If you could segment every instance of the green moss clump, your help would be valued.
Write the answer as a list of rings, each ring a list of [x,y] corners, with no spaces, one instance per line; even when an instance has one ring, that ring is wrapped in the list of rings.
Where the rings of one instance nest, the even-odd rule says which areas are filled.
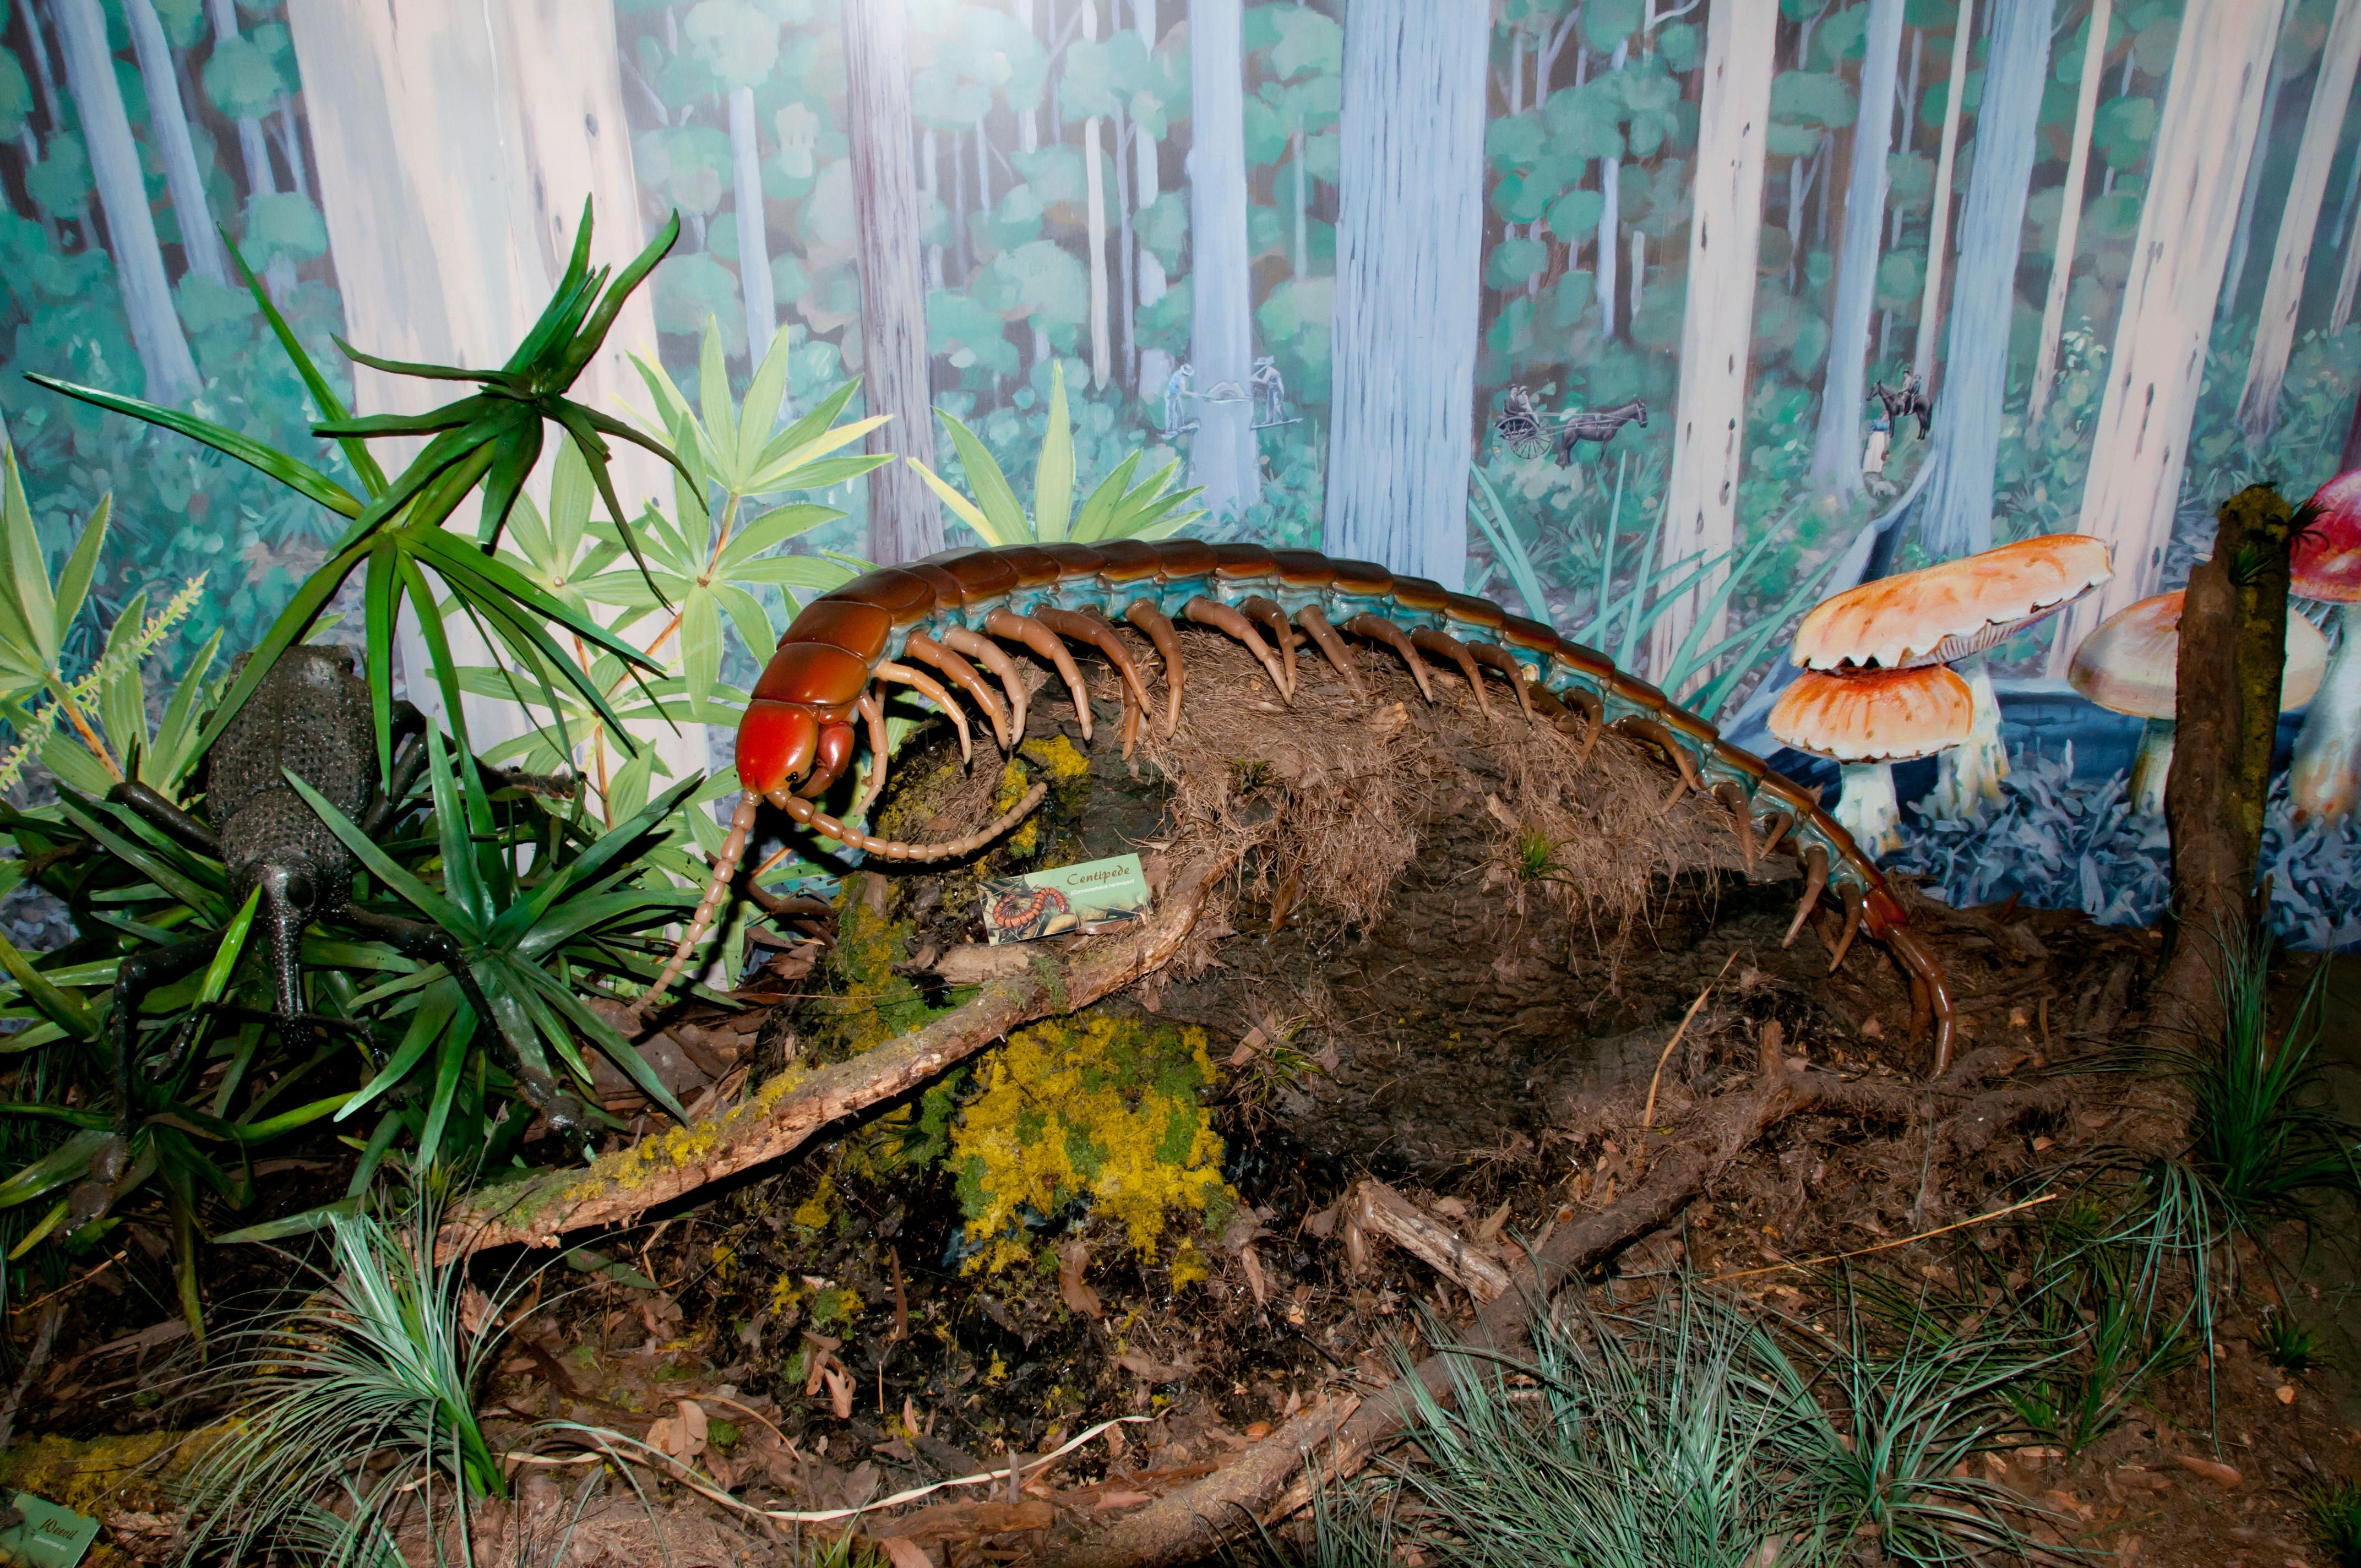
[[[1202,1029],[1173,1026],[1107,1008],[1036,1025],[1014,1036],[979,1068],[977,1091],[952,1127],[950,1158],[971,1240],[983,1244],[966,1266],[970,1271],[998,1271],[1033,1257],[1024,1217],[1051,1215],[1077,1201],[1123,1227],[1131,1246],[1147,1261],[1155,1261],[1170,1230],[1195,1233],[1222,1223],[1237,1201],[1220,1175],[1224,1146],[1199,1096],[1215,1078]],[[1177,1267],[1194,1255],[1193,1241],[1185,1233],[1174,1257]]]
[[[861,894],[861,879],[849,879],[839,901],[838,941],[828,960],[840,984],[840,993],[827,1002],[824,1012],[839,1049],[845,1058],[861,1054],[919,1028],[938,1014],[913,981],[892,967],[908,957],[911,926],[873,910]]]

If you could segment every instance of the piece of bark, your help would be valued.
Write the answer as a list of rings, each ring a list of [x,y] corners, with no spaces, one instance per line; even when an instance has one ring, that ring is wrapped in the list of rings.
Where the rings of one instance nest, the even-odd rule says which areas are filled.
[[[2210,1036],[2222,1023],[2217,988],[2224,952],[2240,948],[2257,912],[2253,895],[2279,707],[2292,542],[2298,526],[2294,509],[2268,486],[2252,486],[2222,505],[2213,556],[2191,569],[2180,628],[2174,751],[2167,783],[2166,813],[2172,854],[2170,950],[2150,998],[2149,1028],[2185,1040]]]
[[[555,1247],[566,1232],[625,1222],[647,1209],[793,1150],[828,1124],[917,1087],[1034,1019],[1071,1014],[1171,960],[1197,922],[1209,894],[1235,863],[1235,851],[1213,850],[1176,872],[1165,901],[1151,917],[1117,934],[1085,939],[1061,957],[1042,951],[1026,973],[991,981],[972,1001],[916,1031],[857,1058],[810,1071],[791,1069],[712,1118],[646,1136],[631,1148],[600,1158],[589,1171],[556,1170],[528,1180],[479,1192],[447,1214],[438,1238],[438,1255],[446,1261],[483,1248],[517,1244]]]
[[[1367,1179],[1356,1186],[1351,1201],[1354,1221],[1365,1234],[1379,1234],[1420,1258],[1481,1303],[1488,1302],[1504,1293],[1510,1284],[1509,1272],[1501,1264],[1474,1248],[1449,1225],[1432,1215],[1383,1182]]]

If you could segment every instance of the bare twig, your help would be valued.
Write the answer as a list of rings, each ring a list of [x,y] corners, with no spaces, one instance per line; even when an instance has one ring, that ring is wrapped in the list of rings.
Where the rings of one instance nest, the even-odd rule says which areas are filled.
[[[1737,955],[1732,951],[1712,982],[1708,982],[1690,1006],[1661,1054],[1653,1075],[1642,1119],[1642,1134],[1653,1124],[1660,1080],[1665,1066],[1696,1016]]]

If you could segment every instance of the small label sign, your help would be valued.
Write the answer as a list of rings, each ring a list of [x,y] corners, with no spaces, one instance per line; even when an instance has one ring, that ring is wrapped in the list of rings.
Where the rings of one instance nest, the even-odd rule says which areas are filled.
[[[99,1530],[98,1521],[27,1493],[15,1491],[8,1498],[10,1507],[0,1512],[0,1522],[15,1515],[15,1520],[0,1527],[0,1565],[28,1565],[32,1568],[73,1568],[82,1560]]]
[[[1009,878],[987,880],[983,884],[983,915],[988,938],[992,944],[1028,940],[1069,932],[1094,930],[1146,917],[1151,905],[1147,882],[1137,855],[1127,854]]]

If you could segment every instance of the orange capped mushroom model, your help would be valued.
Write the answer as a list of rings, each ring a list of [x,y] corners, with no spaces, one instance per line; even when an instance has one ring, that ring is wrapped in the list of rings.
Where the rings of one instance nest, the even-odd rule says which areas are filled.
[[[2160,816],[2173,747],[2177,686],[2178,631],[2183,609],[2184,591],[2175,590],[2136,602],[2117,612],[2092,632],[2076,650],[2068,674],[2070,685],[2096,706],[2147,721],[2131,771],[2129,788],[2135,815]],[[2280,699],[2283,712],[2312,701],[2330,662],[2326,639],[2305,616],[2289,614]]]
[[[1968,815],[1979,802],[1998,800],[2008,765],[2001,738],[1999,708],[1982,655],[1986,650],[2054,613],[2112,576],[2108,545],[2095,537],[2065,533],[2038,535],[1962,558],[1864,584],[1830,598],[1806,614],[1794,639],[1793,663],[1817,671],[1956,664],[1973,699],[1971,732],[1943,758],[1935,799],[1937,811],[1952,817]]]
[[[1842,794],[1833,815],[1861,846],[1875,854],[1900,848],[1900,815],[1890,763],[1930,755],[1962,742],[1971,732],[1974,703],[1968,685],[1949,668],[1938,665],[1836,673],[1806,672],[1784,693],[1769,716],[1768,728],[1781,742],[1840,762]]]
[[[2339,641],[2297,740],[2290,782],[2291,812],[2296,824],[2317,818],[2333,824],[2350,817],[2361,803],[2361,469],[2339,476],[2312,497],[2311,524],[2296,542],[2290,592],[2299,597],[2338,605]]]

